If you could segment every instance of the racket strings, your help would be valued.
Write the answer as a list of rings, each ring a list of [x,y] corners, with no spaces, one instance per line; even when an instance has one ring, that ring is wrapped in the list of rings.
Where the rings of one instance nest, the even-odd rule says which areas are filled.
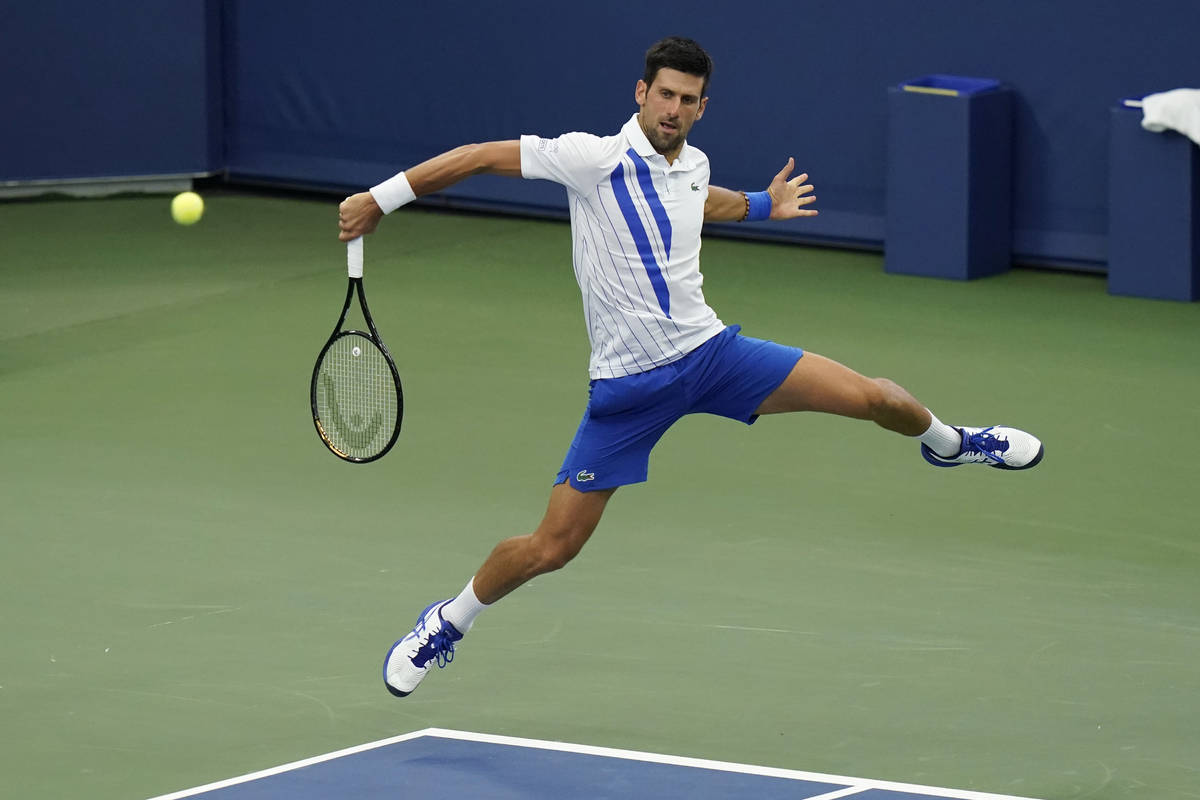
[[[336,339],[326,351],[318,371],[317,390],[317,412],[329,443],[344,454],[357,458],[370,458],[382,452],[391,440],[398,420],[399,410],[398,389],[386,358],[373,341],[360,334],[349,334]]]

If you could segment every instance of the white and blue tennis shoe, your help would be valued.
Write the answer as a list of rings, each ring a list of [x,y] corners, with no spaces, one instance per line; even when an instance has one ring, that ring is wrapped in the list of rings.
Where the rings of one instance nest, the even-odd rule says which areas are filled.
[[[394,644],[385,657],[383,675],[386,688],[394,696],[405,697],[415,690],[435,662],[441,669],[453,660],[456,644],[464,635],[442,616],[442,610],[451,600],[434,602],[421,613],[413,630]]]
[[[1003,426],[992,426],[985,428],[958,427],[962,438],[961,448],[958,454],[950,457],[940,456],[925,444],[921,444],[921,452],[926,461],[937,467],[951,467],[971,463],[985,464],[999,469],[1014,470],[1030,469],[1040,463],[1044,455],[1044,446],[1040,440],[1028,433],[1015,428]]]

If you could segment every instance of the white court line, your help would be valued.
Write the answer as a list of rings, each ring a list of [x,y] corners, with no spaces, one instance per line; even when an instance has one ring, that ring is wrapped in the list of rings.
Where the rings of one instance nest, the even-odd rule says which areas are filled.
[[[643,762],[722,771],[786,779],[846,784],[845,787],[808,800],[828,800],[851,796],[873,788],[964,800],[1037,800],[1028,797],[949,789],[919,785],[824,774],[778,768],[577,744],[427,727],[418,731],[348,748],[237,777],[174,793],[155,797],[149,800],[178,800],[206,792],[256,780],[331,760],[426,736],[440,738],[624,759]]]
[[[215,790],[256,780],[362,752],[429,735],[433,729],[426,729],[352,747],[236,777],[173,793],[154,797],[149,800],[176,800]]]
[[[861,793],[872,787],[862,786],[852,786],[846,788],[834,791],[824,794],[804,799],[807,800],[834,800],[838,798],[842,798]]]
[[[970,791],[849,777],[761,766],[593,746],[433,728],[428,728],[423,733],[436,737],[517,746],[664,764],[808,781],[849,784],[848,788],[839,792],[855,789],[860,792],[875,788],[952,798],[956,800],[1037,800],[1033,798]]]

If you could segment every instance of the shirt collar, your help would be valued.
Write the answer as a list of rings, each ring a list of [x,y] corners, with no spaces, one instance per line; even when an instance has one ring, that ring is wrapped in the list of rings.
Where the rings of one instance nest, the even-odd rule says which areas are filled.
[[[674,164],[667,166],[665,157],[657,152],[646,136],[638,121],[638,116],[636,112],[623,127],[622,132],[636,153],[645,159],[657,158],[659,163],[667,169],[674,171],[692,169],[691,147],[685,142]]]

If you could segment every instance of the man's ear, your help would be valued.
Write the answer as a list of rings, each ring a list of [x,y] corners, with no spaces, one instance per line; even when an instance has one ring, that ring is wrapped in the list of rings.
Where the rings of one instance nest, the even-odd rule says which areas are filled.
[[[635,101],[638,106],[643,106],[645,103],[648,87],[644,80],[645,79],[639,79],[635,87]]]

